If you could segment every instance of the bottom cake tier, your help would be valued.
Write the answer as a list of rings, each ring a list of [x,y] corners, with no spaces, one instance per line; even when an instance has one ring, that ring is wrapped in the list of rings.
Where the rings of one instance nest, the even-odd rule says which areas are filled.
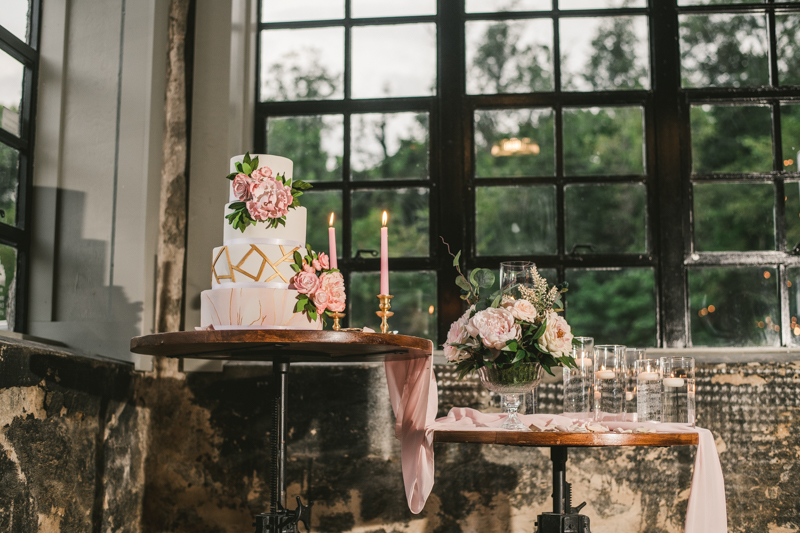
[[[233,288],[231,289],[220,289],[206,290],[201,293],[201,324],[204,329],[211,325],[216,329],[277,329],[322,330],[322,319],[311,321],[306,314],[294,312],[297,300],[298,291],[289,289],[249,288]]]

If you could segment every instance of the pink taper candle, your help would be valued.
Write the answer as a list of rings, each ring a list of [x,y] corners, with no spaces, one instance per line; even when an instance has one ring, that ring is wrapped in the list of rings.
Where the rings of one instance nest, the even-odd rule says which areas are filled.
[[[380,288],[380,294],[385,295],[389,295],[389,280],[388,257],[388,228],[386,227],[388,216],[385,210],[382,217],[381,238],[381,265]]]
[[[334,219],[334,213],[331,213],[329,223],[329,264],[331,269],[338,269],[337,256],[336,240],[335,233],[335,229],[333,225]]]

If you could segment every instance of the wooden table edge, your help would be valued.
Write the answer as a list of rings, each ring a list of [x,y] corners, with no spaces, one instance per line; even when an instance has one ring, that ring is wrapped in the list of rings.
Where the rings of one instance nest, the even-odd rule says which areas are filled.
[[[698,433],[658,433],[636,434],[604,433],[575,433],[541,432],[489,431],[464,431],[440,430],[434,432],[434,442],[441,443],[475,443],[540,447],[557,446],[584,447],[615,446],[674,446],[697,445],[699,441]]]

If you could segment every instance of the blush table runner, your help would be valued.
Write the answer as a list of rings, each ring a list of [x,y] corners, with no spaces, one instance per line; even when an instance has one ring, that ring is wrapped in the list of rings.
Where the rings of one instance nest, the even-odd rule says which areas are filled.
[[[506,415],[482,413],[471,408],[453,408],[446,417],[436,419],[438,396],[432,357],[405,361],[385,362],[385,368],[392,407],[396,418],[395,435],[401,442],[402,455],[401,460],[406,495],[410,510],[416,514],[421,512],[432,490],[434,479],[433,435],[435,431],[498,431]],[[699,437],[685,525],[685,533],[727,533],[727,518],[724,480],[712,432],[706,429],[679,424],[646,424],[658,433],[697,433]],[[558,415],[536,414],[519,416],[523,423],[542,427],[555,424],[569,426],[575,423],[574,419]],[[634,429],[645,425],[639,423],[603,421],[602,425],[611,429]]]

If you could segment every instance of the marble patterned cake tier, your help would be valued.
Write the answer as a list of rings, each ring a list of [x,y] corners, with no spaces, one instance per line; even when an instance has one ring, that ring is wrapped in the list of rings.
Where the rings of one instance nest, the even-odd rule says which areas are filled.
[[[212,256],[212,289],[254,287],[281,288],[285,289],[289,288],[291,279],[295,274],[291,267],[294,262],[293,256],[295,251],[299,251],[302,255],[306,253],[303,242],[296,245],[281,244],[277,245],[263,244],[237,244],[213,248]]]
[[[277,329],[322,330],[322,320],[310,321],[306,314],[294,312],[298,291],[288,289],[247,288],[207,290],[201,293],[201,325],[204,329],[211,325],[216,329]]]

